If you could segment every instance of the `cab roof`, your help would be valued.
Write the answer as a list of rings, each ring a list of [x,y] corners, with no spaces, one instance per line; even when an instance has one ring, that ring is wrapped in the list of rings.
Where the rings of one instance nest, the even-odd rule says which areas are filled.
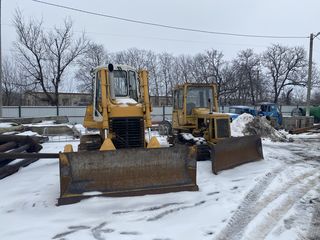
[[[113,64],[114,70],[124,70],[128,71],[129,70],[136,71],[136,69],[131,66],[123,64]],[[94,67],[94,71],[97,71],[103,69],[108,69],[108,65],[104,64],[105,65],[100,65],[95,68]]]

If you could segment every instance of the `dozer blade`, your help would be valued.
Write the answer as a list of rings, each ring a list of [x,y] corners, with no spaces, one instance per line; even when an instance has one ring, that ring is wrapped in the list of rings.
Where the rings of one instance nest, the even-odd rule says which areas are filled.
[[[261,139],[257,134],[252,136],[236,137],[227,138],[220,141],[216,144],[212,146],[212,157],[211,155],[212,163],[212,170],[214,174],[217,174],[219,171],[232,168],[240,165],[246,163],[256,161],[263,159],[263,155]]]
[[[150,149],[143,148],[125,149],[120,149],[112,151],[96,151],[60,153],[60,197],[57,205],[70,204],[92,196],[129,196],[184,191],[197,191],[198,187],[196,184],[196,167],[195,150],[191,147],[179,144],[173,147]]]

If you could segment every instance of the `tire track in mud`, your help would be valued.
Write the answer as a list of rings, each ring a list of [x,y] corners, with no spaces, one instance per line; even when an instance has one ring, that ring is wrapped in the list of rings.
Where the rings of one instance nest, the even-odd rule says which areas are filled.
[[[270,209],[264,212],[259,211],[257,215],[263,214],[263,219],[259,223],[254,225],[254,229],[250,231],[244,233],[243,239],[250,240],[261,239],[265,239],[268,235],[282,218],[293,206],[293,205],[309,192],[310,190],[318,184],[319,180],[319,174],[314,174],[303,180],[303,179],[299,178],[299,181],[295,184],[291,185],[288,190],[284,193],[277,196],[276,194],[273,195],[264,199],[264,202],[268,203],[266,206],[276,203],[276,206],[271,206]],[[256,204],[259,205],[259,203]]]
[[[219,240],[228,239],[237,239],[237,240],[241,238],[246,228],[250,223],[268,204],[276,199],[285,192],[288,188],[293,186],[304,178],[312,176],[318,169],[313,169],[309,171],[294,177],[271,194],[265,197],[259,201],[260,198],[271,183],[280,172],[285,170],[285,166],[281,166],[265,175],[254,187],[246,196],[235,212],[230,219],[228,223],[216,237],[215,239]]]

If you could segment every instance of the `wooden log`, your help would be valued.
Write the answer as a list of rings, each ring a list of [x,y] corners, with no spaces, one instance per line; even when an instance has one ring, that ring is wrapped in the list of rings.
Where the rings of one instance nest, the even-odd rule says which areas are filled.
[[[14,164],[5,166],[1,168],[0,169],[0,179],[2,179],[13,174],[18,171],[21,167],[25,167],[38,160],[39,159],[24,159]]]
[[[4,143],[13,141],[20,145],[29,144],[30,144],[30,149],[29,147],[28,152],[39,152],[42,148],[42,146],[36,141],[38,140],[34,138],[29,136],[10,135],[0,135],[0,143]]]
[[[20,153],[25,151],[29,149],[30,148],[30,144],[27,144],[23,145],[17,148],[11,150],[9,153]],[[5,159],[0,159],[0,167],[2,167],[7,164],[13,161],[16,158],[3,158]]]
[[[17,159],[21,158],[25,159],[40,158],[59,158],[59,153],[0,153],[0,160],[3,159]]]
[[[16,147],[16,145],[17,145],[15,141],[9,141],[0,145],[0,152],[4,152]]]
[[[297,128],[289,131],[290,134],[298,134],[302,133],[307,132],[310,130],[316,129],[320,129],[320,125],[313,125],[315,126],[301,128]]]

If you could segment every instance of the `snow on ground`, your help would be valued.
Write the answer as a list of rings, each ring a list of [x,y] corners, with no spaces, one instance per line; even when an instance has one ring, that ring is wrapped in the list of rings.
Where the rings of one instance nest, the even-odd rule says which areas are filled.
[[[17,126],[17,123],[7,122],[2,122],[4,123],[0,123],[0,128],[9,128],[13,126]]]
[[[73,124],[73,129],[75,129],[78,133],[79,131],[80,135],[86,134],[86,132],[87,132],[85,127],[81,124],[75,124],[74,126]]]
[[[149,142],[152,137],[156,137],[161,147],[169,147],[170,145],[167,139],[167,136],[161,136],[158,131],[150,131],[150,135],[146,129],[145,134],[145,138],[147,143],[149,143]]]
[[[230,170],[223,171],[217,175],[212,174],[210,161],[197,162],[197,183],[199,187],[199,192],[183,192],[132,197],[111,198],[97,197],[91,198],[72,205],[56,206],[59,195],[59,168],[57,159],[43,159],[32,164],[13,175],[0,180],[0,239],[12,240],[23,239],[48,239],[71,240],[91,239],[95,240],[112,239],[160,240],[229,239],[301,239],[310,235],[311,228],[315,210],[317,206],[315,198],[319,198],[320,186],[319,182],[320,168],[320,134],[312,134],[312,138],[306,139],[303,134],[301,139],[297,134],[293,143],[273,142],[267,139],[263,141],[264,160],[243,165]],[[62,151],[66,142],[44,143],[42,152],[53,152]],[[72,142],[76,151],[78,142]]]
[[[17,134],[15,135],[28,136],[42,136],[37,133],[32,131],[25,131]]]
[[[55,120],[44,120],[38,123],[22,124],[25,126],[39,127],[43,127],[58,126],[71,126],[72,128],[72,125],[65,123],[63,123],[57,124]]]

